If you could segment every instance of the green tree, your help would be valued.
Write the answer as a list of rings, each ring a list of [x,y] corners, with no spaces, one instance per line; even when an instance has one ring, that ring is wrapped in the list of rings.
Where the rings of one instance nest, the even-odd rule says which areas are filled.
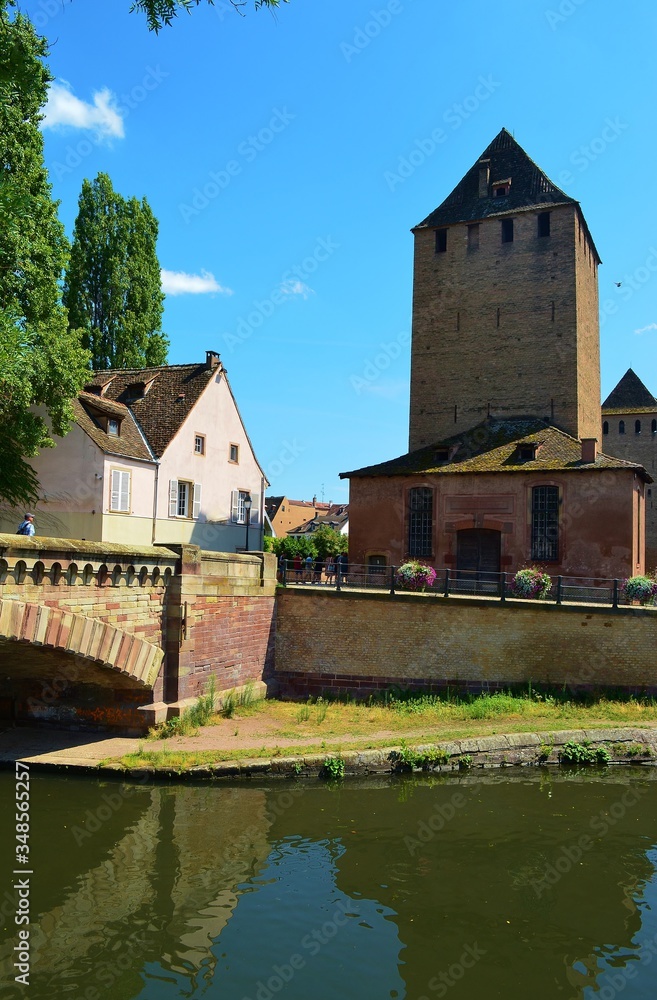
[[[69,246],[59,219],[43,160],[43,140],[39,126],[51,76],[45,64],[46,44],[23,15],[10,16],[13,0],[0,0],[0,211],[3,219],[0,228],[0,451],[0,499],[12,505],[30,505],[38,499],[38,480],[26,458],[35,456],[41,448],[54,445],[51,434],[64,435],[72,418],[71,401],[87,378],[89,358],[76,335],[68,331],[60,299],[60,281]],[[32,409],[41,406],[39,415]]]
[[[318,555],[325,559],[328,556],[334,556],[348,550],[348,541],[347,537],[328,525],[320,525],[311,536]]]
[[[168,342],[161,329],[164,296],[161,289],[160,269],[156,251],[158,224],[146,199],[125,199],[115,191],[108,175],[100,172],[93,182],[85,179],[80,196],[69,265],[65,281],[63,301],[68,310],[69,328],[81,330],[83,345],[91,351],[93,369],[136,368],[166,363]]]
[[[149,29],[157,33],[164,25],[169,26],[181,10],[191,13],[192,9],[200,4],[203,0],[135,0],[130,11],[143,11],[146,15]],[[279,7],[281,2],[286,3],[290,0],[253,0],[254,9],[266,8],[273,10]],[[241,14],[241,8],[246,6],[248,0],[217,0],[217,5],[228,2]],[[211,6],[215,6],[215,0],[205,0]]]

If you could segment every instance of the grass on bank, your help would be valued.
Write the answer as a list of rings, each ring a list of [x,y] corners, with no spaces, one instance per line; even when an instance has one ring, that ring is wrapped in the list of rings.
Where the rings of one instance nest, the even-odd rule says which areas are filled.
[[[223,762],[320,754],[328,750],[378,749],[393,745],[402,737],[417,744],[529,730],[544,733],[567,729],[592,729],[618,725],[648,727],[657,724],[657,701],[651,697],[578,695],[566,690],[537,689],[530,685],[527,689],[470,696],[448,691],[439,695],[424,695],[398,690],[383,692],[364,702],[318,698],[302,703],[276,700],[254,701],[246,695],[240,704],[227,702],[220,713],[204,713],[205,723],[191,710],[194,723],[212,725],[228,717],[236,727],[232,735],[239,736],[239,721],[248,718],[263,722],[262,732],[251,729],[250,736],[267,741],[259,748],[195,751],[152,749],[150,742],[138,752],[108,763],[129,768],[150,767],[183,771],[194,767]],[[154,736],[192,735],[199,731],[195,724],[186,733],[179,727],[163,733],[160,726]],[[294,745],[280,746],[278,740],[295,740]]]

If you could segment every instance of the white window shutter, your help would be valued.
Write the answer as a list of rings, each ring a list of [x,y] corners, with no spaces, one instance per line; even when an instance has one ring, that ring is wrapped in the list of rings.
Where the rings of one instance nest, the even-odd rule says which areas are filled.
[[[260,498],[258,493],[251,493],[252,501],[252,506],[250,514],[250,524],[254,525],[259,523]]]
[[[175,480],[170,480],[169,489],[169,516],[174,518],[177,514],[178,498],[178,481],[174,479]]]
[[[120,511],[120,479],[121,473],[117,470],[112,470],[111,475],[111,486],[110,509],[112,511]]]
[[[239,523],[239,515],[240,511],[239,502],[239,491],[234,489],[231,493],[231,518],[234,523]]]
[[[119,473],[120,479],[120,487],[119,510],[122,512],[130,512],[130,474],[127,470]]]
[[[197,520],[200,514],[201,502],[201,483],[194,483],[193,490],[193,512],[192,517]]]

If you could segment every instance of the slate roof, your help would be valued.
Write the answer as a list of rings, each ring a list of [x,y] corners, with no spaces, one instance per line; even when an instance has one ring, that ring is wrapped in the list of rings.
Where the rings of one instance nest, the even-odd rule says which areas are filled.
[[[544,209],[569,204],[577,206],[581,220],[590,238],[590,234],[578,202],[556,186],[529,156],[510,133],[504,127],[444,201],[415,228],[433,228],[475,221],[525,210],[540,208]],[[490,160],[490,197],[479,198],[479,164],[480,160]],[[508,196],[497,198],[492,196],[492,184],[509,178],[511,182]],[[597,255],[592,238],[591,243]]]
[[[204,364],[164,366],[146,369],[118,370],[95,372],[87,388],[94,386],[99,390],[104,388],[103,400],[115,401],[127,407],[136,419],[156,457],[160,458],[209,383],[219,373],[224,373],[221,364],[210,369]],[[140,383],[151,386],[143,397],[135,399],[135,391],[130,389]]]
[[[653,396],[631,368],[630,368],[621,379],[601,406],[605,410],[614,410],[618,412],[636,412],[646,410],[653,411],[657,409],[657,399]]]
[[[583,463],[581,457],[581,442],[555,427],[535,418],[527,417],[508,420],[490,418],[468,431],[383,463],[340,474],[340,478],[433,474],[448,475],[491,473],[522,473],[542,471],[602,471],[610,469],[634,469],[648,482],[653,482],[641,465],[598,453],[595,463]],[[521,444],[533,444],[537,446],[535,459],[523,461],[518,450]],[[451,456],[445,461],[444,452]]]
[[[132,414],[128,408],[115,403],[109,403],[87,393],[80,393],[79,397],[72,402],[76,422],[103,452],[121,457],[149,461],[153,461],[153,456]],[[96,414],[98,411],[121,419],[119,436],[107,434],[98,421]]]

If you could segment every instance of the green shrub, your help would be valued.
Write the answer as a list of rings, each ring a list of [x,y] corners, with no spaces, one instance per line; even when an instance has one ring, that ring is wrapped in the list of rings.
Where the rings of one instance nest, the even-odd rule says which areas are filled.
[[[587,766],[595,764],[608,764],[610,757],[609,751],[604,747],[591,747],[588,741],[582,744],[570,741],[564,745],[561,751],[560,756],[562,763],[573,765]]]
[[[320,775],[325,778],[332,780],[341,780],[344,778],[345,770],[345,761],[340,757],[327,757],[324,762]]]
[[[393,763],[393,770],[398,772],[416,769],[428,770],[449,760],[450,754],[444,749],[437,747],[430,747],[424,750],[416,750],[410,747],[402,739],[399,751],[391,751],[388,758]]]

